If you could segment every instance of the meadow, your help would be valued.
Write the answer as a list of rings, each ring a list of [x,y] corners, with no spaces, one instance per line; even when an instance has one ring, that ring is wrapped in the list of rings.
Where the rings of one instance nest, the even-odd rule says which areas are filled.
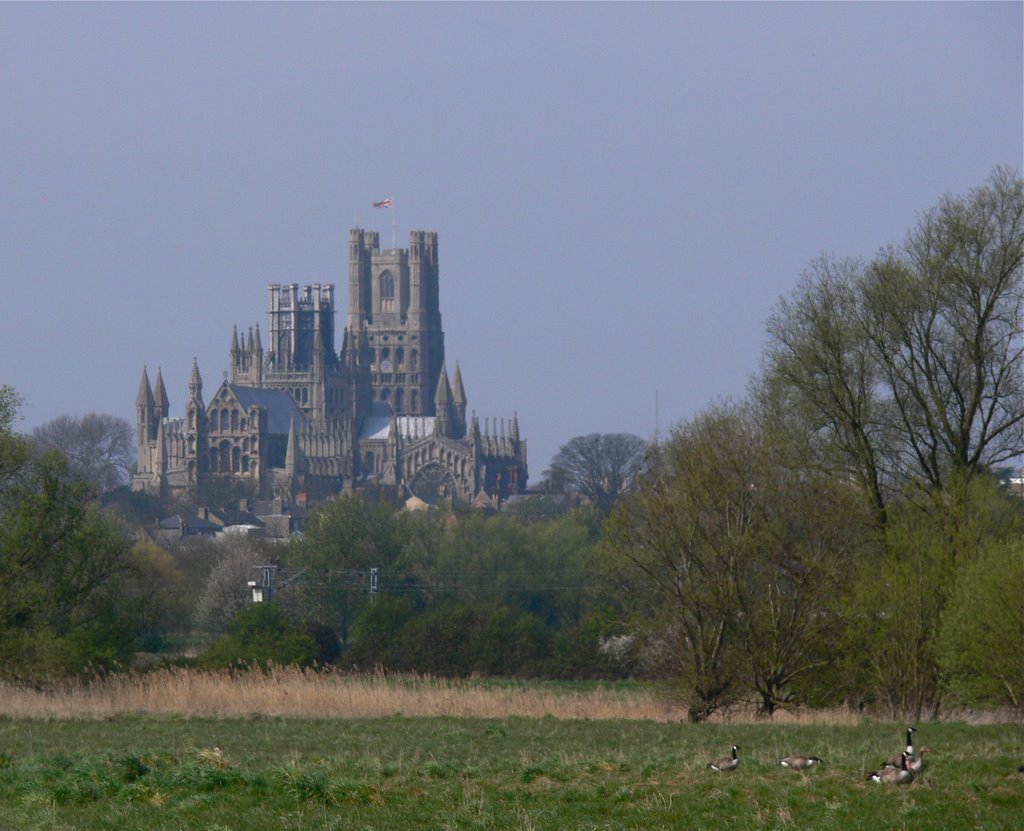
[[[706,724],[690,725],[652,691],[639,685],[532,685],[408,678],[317,676],[284,670],[270,675],[185,673],[127,677],[42,691],[0,687],[0,830],[205,829],[212,831],[279,829],[821,829],[1021,829],[1024,822],[1024,725],[1017,723],[926,722],[918,725],[918,742],[932,748],[925,776],[902,789],[866,781],[863,774],[903,746],[903,724],[865,719],[850,713],[803,713],[760,722],[741,713]],[[777,758],[793,753],[818,754],[826,764],[805,774],[779,768]],[[705,766],[734,744],[740,745],[740,769],[718,774]]]

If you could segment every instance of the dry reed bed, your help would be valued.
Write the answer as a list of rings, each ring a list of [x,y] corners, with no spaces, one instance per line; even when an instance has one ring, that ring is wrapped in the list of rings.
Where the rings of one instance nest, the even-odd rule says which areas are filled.
[[[522,684],[495,685],[484,682],[403,675],[322,673],[292,668],[274,668],[269,671],[221,672],[169,669],[143,674],[119,674],[89,681],[59,683],[42,690],[0,682],[0,717],[19,719],[107,718],[124,714],[171,715],[181,717],[238,717],[375,718],[396,715],[411,717],[434,716],[461,716],[491,718],[510,716],[542,717],[548,715],[569,719],[630,719],[679,720],[681,713],[645,692],[633,690],[627,692],[598,686],[584,691],[560,690]]]
[[[146,673],[126,673],[84,681],[63,681],[40,689],[0,681],[0,719],[102,719],[129,714],[193,718],[269,717],[362,719],[392,716],[415,717],[455,716],[488,718],[553,716],[562,719],[646,719],[660,722],[685,721],[686,711],[647,689],[596,685],[583,689],[537,684],[444,679],[427,676],[378,673],[354,674],[279,667],[266,671],[202,671],[191,669],[164,669]],[[771,722],[778,724],[819,724],[854,727],[873,716],[842,707],[825,710],[777,710]],[[943,720],[961,720],[970,723],[1021,723],[1020,712],[999,710],[946,713]],[[715,715],[710,721],[739,723],[760,721],[753,706],[733,708]]]

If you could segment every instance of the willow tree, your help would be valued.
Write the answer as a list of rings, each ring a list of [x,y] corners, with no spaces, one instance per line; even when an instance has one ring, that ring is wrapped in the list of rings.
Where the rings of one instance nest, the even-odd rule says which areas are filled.
[[[1024,185],[1018,172],[998,167],[985,184],[962,195],[945,195],[937,206],[925,212],[901,245],[887,247],[870,264],[825,257],[813,264],[791,297],[781,301],[768,322],[767,387],[805,419],[808,431],[818,437],[821,464],[859,483],[884,526],[888,502],[909,485],[921,484],[930,490],[965,481],[1024,453],[1024,345],[1022,338],[1024,230]]]
[[[625,499],[611,521],[612,537],[625,562],[621,585],[636,599],[637,623],[647,646],[646,653],[660,671],[672,677],[693,721],[700,721],[746,692],[755,692],[761,712],[769,716],[779,706],[797,701],[813,672],[833,661],[840,627],[837,596],[864,530],[853,489],[794,467],[748,406],[719,406],[674,429],[636,493]]]

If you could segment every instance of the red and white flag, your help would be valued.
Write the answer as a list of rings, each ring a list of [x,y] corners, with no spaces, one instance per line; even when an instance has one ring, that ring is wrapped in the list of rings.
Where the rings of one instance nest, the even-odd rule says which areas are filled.
[[[390,197],[383,200],[373,202],[372,204],[374,208],[391,208],[393,204],[392,200]]]

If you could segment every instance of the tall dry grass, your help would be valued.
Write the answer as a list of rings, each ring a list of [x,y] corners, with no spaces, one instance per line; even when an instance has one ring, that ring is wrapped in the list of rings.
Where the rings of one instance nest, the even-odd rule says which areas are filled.
[[[86,681],[65,681],[40,689],[0,682],[0,717],[16,719],[103,719],[127,713],[184,717],[224,717],[375,718],[396,715],[408,717],[451,716],[498,718],[509,716],[541,717],[548,716],[564,719],[648,719],[661,722],[686,720],[686,712],[647,689],[594,685],[584,689],[533,684],[498,684],[485,681],[441,679],[427,676],[318,672],[280,666],[267,671],[202,671],[190,669],[166,669],[140,674],[118,674]],[[844,710],[805,714],[780,713],[775,721],[856,723],[860,717]],[[753,719],[753,713],[732,712],[729,720]]]
[[[58,682],[42,690],[0,682],[0,717],[19,719],[105,718],[128,713],[190,717],[218,717],[277,716],[317,718],[377,718],[391,715],[497,717],[513,715],[586,719],[678,719],[681,715],[646,692],[597,687],[582,691],[559,690],[523,684],[498,685],[475,681],[379,673],[358,675],[277,667],[266,671],[203,671],[188,669],[165,669],[143,674],[121,674],[85,681]]]
[[[0,681],[0,719],[102,719],[129,714],[193,718],[244,717],[340,718],[460,716],[486,718],[553,716],[562,719],[646,719],[659,722],[685,721],[686,711],[657,694],[652,688],[593,685],[582,688],[544,684],[489,682],[485,680],[457,680],[405,674],[324,672],[277,666],[267,671],[206,671],[169,668],[146,673],[125,673],[84,681],[61,681],[40,689]],[[824,724],[850,727],[870,719],[871,715],[844,708],[822,710],[778,710],[771,721],[777,724]],[[1002,711],[948,713],[945,720],[961,720],[973,723],[1020,722],[1020,714]],[[735,723],[760,721],[754,706],[733,708],[710,719]]]

